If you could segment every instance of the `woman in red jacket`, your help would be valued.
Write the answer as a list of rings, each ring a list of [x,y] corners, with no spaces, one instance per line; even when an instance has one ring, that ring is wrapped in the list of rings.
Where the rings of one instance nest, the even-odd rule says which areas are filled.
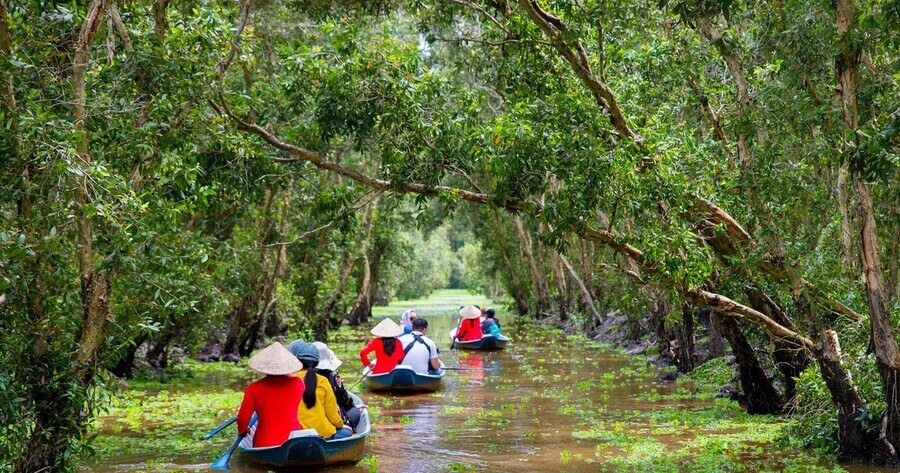
[[[242,434],[250,433],[249,423],[252,415],[255,411],[259,419],[253,438],[253,447],[279,446],[289,438],[291,431],[303,429],[296,416],[305,388],[303,380],[289,374],[303,369],[301,363],[280,343],[276,342],[257,353],[248,361],[249,367],[267,376],[250,384],[246,389],[237,418],[238,431]]]
[[[456,340],[462,342],[480,340],[483,336],[480,319],[481,314],[481,310],[474,306],[470,305],[462,308],[459,312],[462,318],[455,335]]]
[[[396,338],[403,334],[403,329],[395,322],[389,318],[385,318],[371,330],[371,333],[377,337],[369,342],[360,352],[360,358],[365,368],[371,368],[371,374],[381,374],[389,372],[402,362],[404,355],[402,343]],[[375,359],[374,364],[369,359],[369,354],[375,352]]]

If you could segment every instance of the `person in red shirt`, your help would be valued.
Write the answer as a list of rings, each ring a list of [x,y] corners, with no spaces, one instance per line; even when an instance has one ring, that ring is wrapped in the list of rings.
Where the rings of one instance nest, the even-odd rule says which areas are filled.
[[[470,305],[462,308],[459,313],[463,316],[455,335],[456,340],[462,342],[480,340],[483,336],[480,319],[481,314],[481,310],[474,306]]]
[[[281,343],[275,342],[259,352],[248,361],[249,367],[267,376],[250,384],[246,389],[237,417],[238,433],[247,435],[250,431],[249,423],[253,413],[257,412],[258,424],[253,439],[253,447],[279,446],[288,439],[292,431],[302,429],[297,416],[297,411],[305,389],[303,380],[289,374],[303,369],[301,364]]]
[[[371,333],[377,337],[369,342],[360,352],[360,358],[365,368],[371,368],[371,373],[376,374],[381,374],[389,372],[395,368],[404,358],[403,346],[397,338],[403,334],[403,330],[397,323],[390,319],[386,318],[371,330]],[[373,352],[375,353],[375,359],[374,364],[370,361],[369,354]]]

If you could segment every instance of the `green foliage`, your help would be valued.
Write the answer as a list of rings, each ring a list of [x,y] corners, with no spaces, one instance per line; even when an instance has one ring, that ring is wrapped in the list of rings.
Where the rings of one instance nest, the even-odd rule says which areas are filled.
[[[734,369],[729,365],[727,360],[723,357],[719,357],[712,359],[693,369],[689,374],[691,379],[703,385],[712,387],[718,389],[732,382],[735,377]]]

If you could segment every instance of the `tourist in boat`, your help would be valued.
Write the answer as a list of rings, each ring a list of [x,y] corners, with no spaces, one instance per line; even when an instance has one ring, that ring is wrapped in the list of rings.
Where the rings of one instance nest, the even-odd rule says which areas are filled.
[[[470,305],[462,308],[459,312],[462,318],[459,324],[455,337],[457,341],[463,342],[480,340],[483,336],[482,328],[480,319],[481,315],[481,311],[477,306]]]
[[[358,424],[361,413],[359,407],[357,407],[352,397],[345,387],[340,377],[337,373],[338,368],[342,365],[342,361],[337,358],[333,351],[323,342],[316,341],[312,343],[317,349],[319,353],[319,362],[316,368],[316,373],[326,378],[329,382],[335,395],[336,400],[344,422],[354,429]]]
[[[397,337],[403,334],[403,329],[392,320],[386,317],[370,331],[376,338],[369,342],[360,352],[360,358],[363,364],[364,368],[373,374],[381,374],[389,372],[395,368],[400,363],[403,358],[403,347]],[[369,354],[375,352],[375,362],[370,361]]]
[[[292,431],[302,429],[296,413],[305,391],[304,381],[290,374],[302,368],[302,364],[281,343],[275,342],[259,352],[247,361],[250,368],[267,376],[250,384],[246,389],[237,417],[238,432],[247,435],[250,431],[249,423],[253,413],[257,413],[258,421],[253,438],[253,447],[264,447],[279,446],[287,440]]]
[[[351,429],[345,426],[338,407],[336,398],[328,379],[321,375],[317,374],[315,370],[319,362],[319,351],[314,345],[296,339],[290,346],[290,351],[302,365],[302,370],[295,375],[303,379],[306,389],[303,394],[296,416],[305,428],[315,429],[319,435],[328,440],[350,437],[352,433]]]
[[[403,329],[403,333],[406,334],[411,333],[412,329],[412,321],[418,317],[414,309],[407,309],[402,315],[400,324]]]
[[[413,368],[413,370],[419,373],[424,374],[440,369],[443,365],[438,357],[438,350],[435,343],[429,338],[425,336],[427,330],[428,322],[422,318],[416,318],[413,322],[413,331],[409,334],[403,335],[399,339],[403,347],[403,357],[401,364],[407,365]]]
[[[494,308],[487,308],[484,313],[484,318],[481,324],[481,329],[484,334],[489,334],[495,337],[499,337],[501,335],[500,324],[496,317]]]

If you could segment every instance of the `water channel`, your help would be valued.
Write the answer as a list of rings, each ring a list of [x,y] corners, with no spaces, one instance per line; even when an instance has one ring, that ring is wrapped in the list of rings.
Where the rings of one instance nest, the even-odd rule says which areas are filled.
[[[332,470],[338,472],[543,471],[737,471],[782,470],[805,471],[836,466],[811,454],[782,449],[770,442],[783,426],[783,420],[746,416],[732,402],[696,395],[690,383],[660,380],[658,369],[647,366],[644,360],[604,348],[592,341],[528,323],[515,323],[511,315],[499,315],[512,342],[504,352],[462,352],[450,349],[448,333],[455,325],[459,300],[447,296],[419,313],[430,321],[428,335],[437,342],[445,365],[472,370],[447,372],[441,392],[406,396],[368,393],[363,381],[355,389],[371,407],[374,426],[366,448],[366,459],[356,466]],[[94,472],[130,471],[207,471],[210,459],[221,453],[236,433],[232,427],[203,451],[181,454],[173,450],[129,455],[110,455],[85,465],[84,470]],[[367,338],[366,332],[344,330],[329,343],[344,361],[341,371],[348,386],[358,379],[361,364],[355,354]],[[241,389],[255,376],[248,372],[244,379],[204,379],[208,392],[228,392],[239,402]],[[101,436],[141,436],[140,429],[117,426],[116,416],[107,416],[97,423]],[[232,414],[221,412],[206,425],[184,425],[195,439]],[[252,467],[234,463],[233,471],[254,472]],[[178,387],[167,387],[167,395],[177,399]]]

